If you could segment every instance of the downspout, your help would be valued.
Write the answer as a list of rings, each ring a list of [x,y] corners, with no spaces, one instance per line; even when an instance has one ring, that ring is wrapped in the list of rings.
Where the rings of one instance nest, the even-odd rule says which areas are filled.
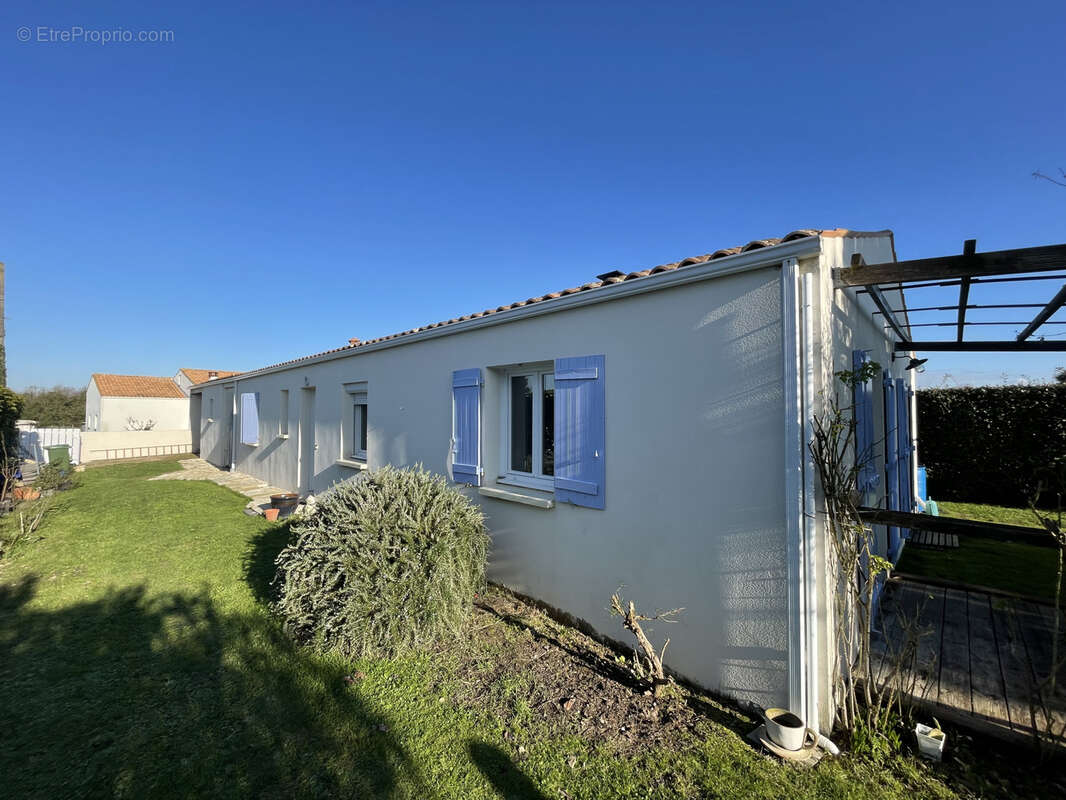
[[[805,484],[804,467],[805,435],[800,308],[800,283],[798,259],[790,258],[783,261],[781,275],[783,378],[785,456],[785,526],[787,581],[788,661],[788,709],[810,725],[807,676],[806,593],[804,542]]]
[[[239,380],[235,380],[230,412],[230,425],[231,449],[230,451],[231,459],[229,468],[231,473],[235,471],[236,447],[237,412],[239,392]]]
[[[817,732],[820,728],[819,684],[820,680],[819,657],[818,592],[819,566],[817,541],[815,478],[815,467],[810,445],[814,436],[813,418],[815,403],[815,355],[813,325],[814,318],[815,275],[809,272],[802,276],[801,314],[802,342],[803,457],[803,540],[805,605],[806,685],[806,723]]]
[[[786,549],[788,584],[788,707],[816,732],[820,732],[818,655],[817,540],[815,497],[815,469],[808,445],[813,435],[812,414],[815,390],[814,324],[813,301],[815,289],[814,274],[800,276],[798,260],[792,257],[782,263],[781,287],[782,291],[783,379],[785,414],[785,475]]]

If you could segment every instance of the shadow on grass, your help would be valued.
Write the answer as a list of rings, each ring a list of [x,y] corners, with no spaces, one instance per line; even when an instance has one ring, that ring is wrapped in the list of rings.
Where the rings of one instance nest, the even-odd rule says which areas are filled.
[[[142,586],[115,590],[97,600],[52,611],[35,607],[36,578],[0,588],[0,729],[6,733],[0,757],[5,797],[109,796],[114,797],[346,797],[434,796],[402,745],[387,732],[386,720],[368,709],[355,690],[344,686],[345,664],[321,659],[295,647],[263,613],[222,614],[206,592],[149,595]]]
[[[251,589],[257,601],[266,604],[274,603],[278,595],[278,588],[273,582],[277,571],[276,560],[279,553],[292,540],[291,521],[285,522],[265,528],[254,536],[243,556],[243,568],[245,581]]]
[[[547,800],[546,796],[538,790],[531,780],[517,767],[509,756],[497,747],[483,742],[473,740],[468,743],[468,749],[473,762],[501,797],[517,800]]]

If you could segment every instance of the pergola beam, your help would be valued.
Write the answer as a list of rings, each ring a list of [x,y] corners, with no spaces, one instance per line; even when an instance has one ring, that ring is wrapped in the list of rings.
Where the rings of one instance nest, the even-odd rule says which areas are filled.
[[[1017,337],[1017,342],[1023,342],[1030,336],[1066,303],[1066,283],[1063,286],[1050,302],[1045,306]]]
[[[1002,540],[1020,541],[1034,545],[1053,549],[1057,547],[1055,539],[1047,531],[1037,528],[994,523],[980,522],[966,519],[931,515],[883,509],[870,507],[860,507],[858,511],[861,519],[871,523],[897,526],[911,529],[953,534],[969,537],[978,537]]]
[[[957,336],[957,341],[962,342],[964,337],[965,321],[971,277],[967,276],[961,279],[960,288],[958,313]],[[964,250],[963,255],[966,257],[972,257],[976,251],[976,240],[971,239],[964,242]]]
[[[913,351],[936,352],[1066,352],[1066,340],[1060,341],[1026,341],[1009,340],[1005,341],[906,341],[896,342],[894,346],[895,352],[909,352]]]
[[[1008,275],[1066,269],[1066,244],[1055,245],[949,256],[869,265],[862,264],[834,270],[834,282],[837,287],[867,287],[874,284],[899,283],[903,282],[969,278],[987,275]]]
[[[903,332],[903,329],[883,294],[878,286],[872,285],[867,287],[869,295],[877,306],[884,318],[889,324],[900,339],[905,341],[910,337]]]

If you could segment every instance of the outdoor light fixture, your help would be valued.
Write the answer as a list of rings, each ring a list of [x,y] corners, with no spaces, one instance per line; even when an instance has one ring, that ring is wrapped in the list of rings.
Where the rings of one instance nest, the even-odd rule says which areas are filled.
[[[926,358],[919,358],[913,357],[909,359],[909,363],[905,368],[905,370],[916,370],[920,373],[925,371],[923,365],[929,360]]]

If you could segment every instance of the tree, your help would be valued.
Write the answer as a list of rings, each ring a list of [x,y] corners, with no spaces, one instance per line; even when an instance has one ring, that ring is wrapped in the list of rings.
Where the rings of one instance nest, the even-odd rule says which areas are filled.
[[[24,404],[22,412],[24,418],[35,420],[40,427],[78,427],[84,422],[85,412],[85,389],[62,386],[56,386],[50,389],[45,389],[41,387],[31,386],[22,393]]]
[[[1062,367],[1058,367],[1055,371],[1054,376],[1055,381],[1059,383],[1066,383],[1066,368]]]
[[[1066,169],[1060,168],[1059,170],[1062,180],[1050,176],[1039,171],[1035,171],[1031,174],[1034,178],[1046,180],[1059,186],[1066,187]]]

